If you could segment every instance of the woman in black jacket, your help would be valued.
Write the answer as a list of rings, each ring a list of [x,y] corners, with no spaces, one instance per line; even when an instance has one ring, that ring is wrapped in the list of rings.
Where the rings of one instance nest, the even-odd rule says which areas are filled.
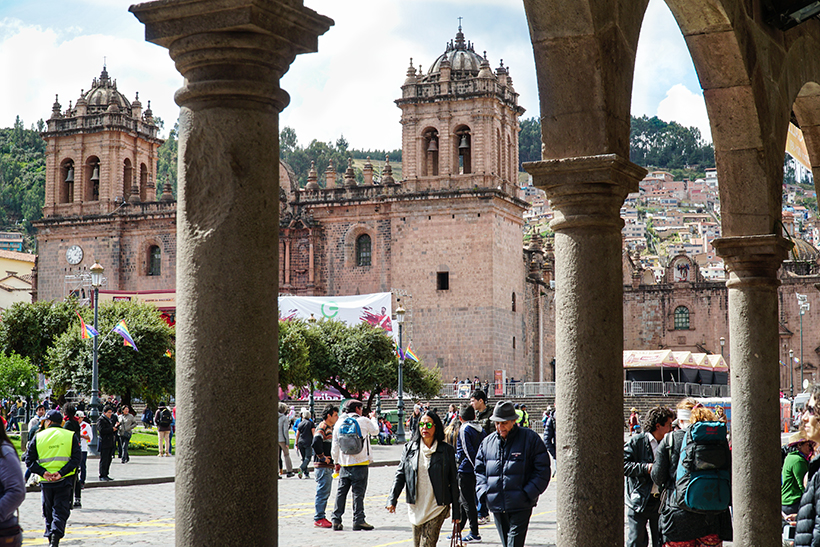
[[[402,489],[406,487],[406,499],[410,521],[413,528],[414,547],[435,547],[443,524],[452,509],[452,519],[455,524],[460,521],[459,493],[457,481],[457,473],[454,448],[444,441],[444,427],[438,415],[432,411],[427,411],[420,414],[417,428],[413,431],[411,441],[405,445],[401,460],[397,469],[387,508],[390,513],[394,513],[398,497]]]
[[[820,547],[820,473],[817,472],[820,467],[820,454],[809,463],[809,469],[807,474],[808,480],[805,491],[799,503],[795,540],[795,547]],[[801,418],[802,431],[805,439],[820,443],[820,393],[820,384],[816,384],[810,389],[811,396],[803,411]]]

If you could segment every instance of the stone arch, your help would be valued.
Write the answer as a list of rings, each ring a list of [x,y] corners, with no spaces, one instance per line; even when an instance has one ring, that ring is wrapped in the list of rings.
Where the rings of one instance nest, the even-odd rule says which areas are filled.
[[[140,201],[145,202],[150,201],[154,201],[155,196],[148,196],[148,186],[149,176],[148,169],[145,163],[141,163],[139,169],[139,183]]]
[[[84,183],[85,187],[84,196],[86,201],[100,201],[100,179],[102,167],[98,157],[92,155],[87,158],[85,162],[84,177]]]
[[[378,260],[376,230],[372,227],[363,223],[358,223],[351,226],[345,234],[343,242],[345,267],[352,268],[359,267],[358,264],[357,246],[362,236],[368,236],[370,239],[370,264],[360,267],[367,268],[377,268],[379,265]]]
[[[453,132],[454,138],[450,140],[453,144],[453,154],[454,158],[455,174],[469,174],[473,172],[472,159],[472,149],[473,143],[471,129],[467,124],[459,124],[454,128]]]
[[[423,159],[421,163],[421,176],[437,176],[439,172],[439,130],[431,125],[421,131],[419,142],[420,144],[419,157]]]
[[[131,160],[129,158],[125,158],[123,162],[122,181],[122,188],[124,200],[127,201],[130,195],[133,182],[134,171]]]
[[[794,101],[793,111],[798,126],[802,131],[809,158],[812,173],[816,188],[820,175],[820,83],[812,81],[803,85]]]
[[[58,203],[70,203],[74,201],[74,186],[75,176],[74,160],[70,158],[66,158],[61,161],[58,172],[56,184]]]

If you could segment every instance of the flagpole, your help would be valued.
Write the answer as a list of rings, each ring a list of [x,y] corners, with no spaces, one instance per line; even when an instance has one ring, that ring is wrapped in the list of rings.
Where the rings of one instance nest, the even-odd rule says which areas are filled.
[[[105,269],[97,261],[90,269],[91,277],[91,281],[94,291],[94,328],[97,333],[93,338],[92,373],[92,387],[89,414],[89,418],[92,423],[95,437],[98,434],[96,425],[100,415],[99,382],[98,353],[99,343],[98,308],[99,288],[102,283],[102,275]],[[96,454],[96,450],[91,446],[92,454]],[[97,443],[90,443],[94,445]]]

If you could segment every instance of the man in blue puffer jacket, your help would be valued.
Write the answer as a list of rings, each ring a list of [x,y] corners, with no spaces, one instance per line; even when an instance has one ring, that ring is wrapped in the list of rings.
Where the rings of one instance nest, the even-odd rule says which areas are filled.
[[[494,515],[494,519],[503,547],[523,547],[533,507],[537,504],[538,498],[546,489],[550,480],[550,459],[545,445],[536,432],[516,425],[517,417],[513,404],[509,401],[498,402],[491,418],[497,429],[483,440],[476,456],[475,467],[478,497],[486,493],[489,509]]]

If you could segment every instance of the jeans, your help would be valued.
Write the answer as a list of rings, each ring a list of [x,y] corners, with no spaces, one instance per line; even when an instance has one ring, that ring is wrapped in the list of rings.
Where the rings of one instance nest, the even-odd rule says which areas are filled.
[[[524,544],[530,519],[532,512],[532,508],[523,511],[494,513],[494,520],[501,542],[502,547],[524,547]]]
[[[320,520],[326,518],[326,508],[328,499],[331,491],[333,468],[317,467],[315,470],[316,490],[315,501],[315,510],[314,521]]]
[[[130,433],[126,436],[124,435],[120,437],[121,445],[121,458],[124,463],[130,460],[128,453],[128,449],[131,437]]]
[[[70,517],[73,488],[73,483],[74,477],[64,480],[62,484],[46,487],[42,487],[41,494],[44,518],[46,523],[44,536],[49,537],[52,533],[57,534],[61,539],[65,534],[66,521]]]
[[[480,536],[479,532],[478,517],[476,501],[476,477],[474,473],[463,473],[459,472],[457,476],[460,495],[459,499],[461,508],[461,520],[459,525],[461,530],[463,530],[469,519],[470,531],[474,536]]]
[[[334,511],[332,517],[332,522],[341,523],[343,514],[345,510],[346,500],[348,492],[352,489],[353,515],[353,520],[354,524],[360,524],[365,522],[364,499],[367,487],[369,469],[367,465],[341,467]]]
[[[312,447],[309,445],[305,446],[297,446],[298,450],[302,458],[300,468],[303,474],[308,475],[308,466],[312,457]]]

